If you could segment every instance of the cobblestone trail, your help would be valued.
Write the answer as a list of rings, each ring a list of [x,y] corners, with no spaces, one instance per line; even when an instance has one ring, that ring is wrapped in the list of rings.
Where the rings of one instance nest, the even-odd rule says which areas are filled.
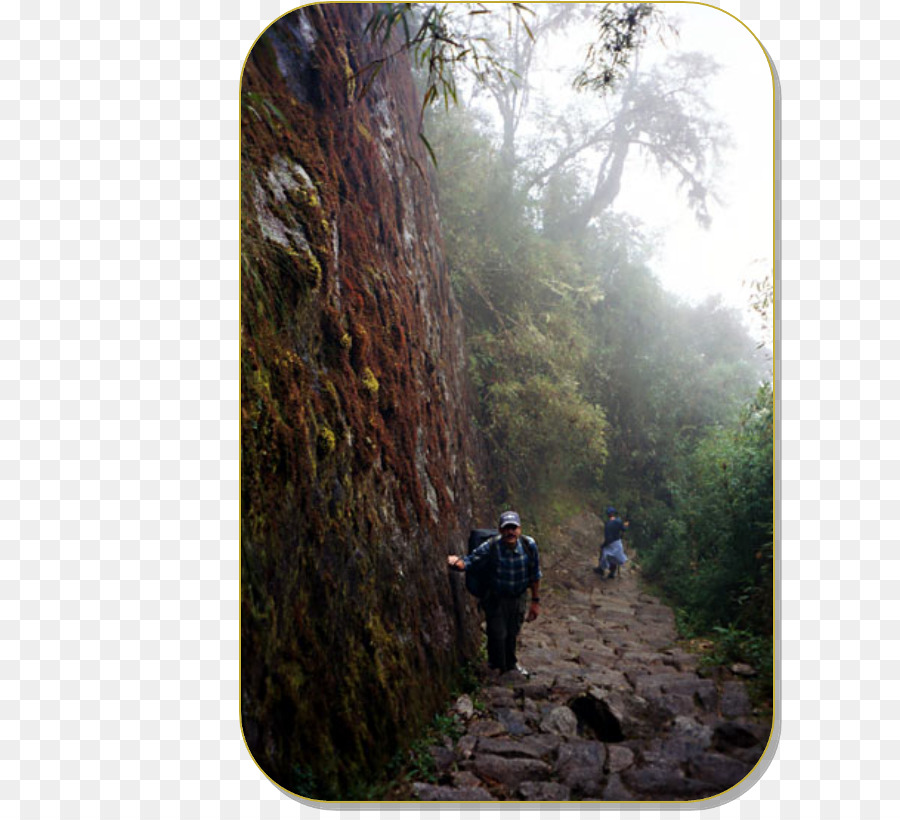
[[[732,674],[716,681],[697,675],[698,658],[677,646],[673,611],[640,589],[632,561],[617,579],[605,580],[593,571],[602,522],[593,515],[582,515],[561,530],[545,560],[541,617],[523,627],[518,658],[530,676],[512,672],[492,681],[473,698],[462,696],[453,708],[464,734],[431,749],[438,771],[438,783],[412,783],[409,798],[432,801],[692,801],[715,796],[738,784],[754,767],[767,746],[771,719],[753,714],[744,682]]]

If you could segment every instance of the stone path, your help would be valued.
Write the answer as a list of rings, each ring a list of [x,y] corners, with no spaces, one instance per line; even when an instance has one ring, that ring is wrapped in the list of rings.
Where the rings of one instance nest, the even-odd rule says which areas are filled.
[[[639,589],[636,570],[630,566],[618,579],[602,580],[592,569],[596,562],[594,545],[602,523],[590,514],[571,522],[558,536],[554,552],[545,560],[541,618],[523,627],[518,658],[531,675],[509,673],[493,681],[472,697],[463,695],[453,708],[461,737],[431,748],[438,774],[437,783],[412,783],[409,798],[432,801],[524,800],[529,801],[688,801],[714,796],[737,784],[754,768],[768,741],[771,720],[754,716],[743,680],[709,680],[697,675],[698,658],[677,646],[673,612]]]

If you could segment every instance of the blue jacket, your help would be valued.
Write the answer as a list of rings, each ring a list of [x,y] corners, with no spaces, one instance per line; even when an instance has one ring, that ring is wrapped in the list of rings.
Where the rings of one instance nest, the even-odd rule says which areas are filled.
[[[604,541],[602,546],[605,547],[621,539],[624,532],[629,528],[620,518],[616,517],[606,521],[604,531]]]

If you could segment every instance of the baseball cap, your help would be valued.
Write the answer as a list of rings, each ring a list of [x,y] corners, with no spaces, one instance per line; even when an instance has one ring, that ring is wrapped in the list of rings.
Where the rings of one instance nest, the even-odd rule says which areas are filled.
[[[518,513],[511,511],[507,511],[500,514],[499,525],[500,530],[505,526],[510,525],[521,526],[521,522]]]

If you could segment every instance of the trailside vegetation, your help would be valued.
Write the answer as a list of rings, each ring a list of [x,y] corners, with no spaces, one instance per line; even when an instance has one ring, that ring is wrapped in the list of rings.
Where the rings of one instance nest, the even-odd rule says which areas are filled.
[[[595,101],[562,113],[538,99],[530,77],[543,37],[588,19],[575,7],[569,12],[545,10],[506,37],[494,30],[495,54],[515,71],[487,75],[459,106],[428,109],[424,128],[436,162],[443,232],[454,291],[464,312],[470,381],[477,399],[477,423],[490,448],[492,502],[526,509],[539,535],[584,507],[596,510],[612,500],[632,522],[630,541],[647,576],[681,614],[682,633],[717,637],[721,647],[753,647],[751,662],[764,674],[771,671],[772,604],[773,410],[770,363],[736,313],[715,298],[693,305],[662,288],[652,271],[655,241],[636,216],[612,208],[629,176],[628,154],[641,154],[680,190],[700,225],[709,226],[714,216],[716,176],[730,137],[703,98],[705,78],[717,68],[704,54],[674,55],[643,70],[638,48],[606,72],[596,63],[602,50],[595,45],[587,72],[606,81],[589,83],[583,71],[574,84]],[[752,300],[761,310],[772,306],[770,280],[756,284]],[[632,9],[623,20],[635,27],[658,16]]]

